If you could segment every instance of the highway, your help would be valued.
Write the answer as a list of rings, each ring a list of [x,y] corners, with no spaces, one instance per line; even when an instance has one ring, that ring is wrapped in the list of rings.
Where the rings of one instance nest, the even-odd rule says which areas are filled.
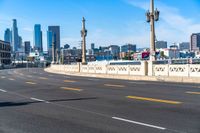
[[[4,70],[0,71],[0,133],[200,133],[200,84],[184,84],[160,82],[134,81],[110,79],[105,79],[86,77],[80,77],[47,73],[42,69],[31,68],[29,69],[20,69]]]

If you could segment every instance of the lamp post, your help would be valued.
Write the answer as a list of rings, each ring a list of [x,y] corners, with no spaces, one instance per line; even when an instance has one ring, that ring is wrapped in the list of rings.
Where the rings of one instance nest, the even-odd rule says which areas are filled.
[[[146,13],[146,19],[148,20],[145,20],[149,23],[150,23],[151,30],[150,31],[150,61],[154,61],[156,60],[155,47],[155,26],[154,22],[159,20],[159,16],[160,12],[156,9],[155,11],[154,8],[154,0],[151,0],[150,3],[150,12],[149,9]]]
[[[82,25],[81,35],[82,39],[82,64],[86,64],[86,41],[87,31],[85,27],[85,19],[83,16]]]
[[[52,36],[52,64],[56,63],[55,62],[55,38],[53,34]]]

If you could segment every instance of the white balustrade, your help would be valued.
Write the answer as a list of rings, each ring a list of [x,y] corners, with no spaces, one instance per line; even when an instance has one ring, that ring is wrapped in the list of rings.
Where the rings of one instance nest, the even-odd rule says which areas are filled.
[[[196,65],[197,64],[191,64],[189,70],[189,76],[194,77],[200,77],[200,64]]]
[[[153,70],[154,76],[168,76],[168,75],[169,69],[168,71],[169,66],[167,65],[154,65]]]
[[[81,64],[73,65],[51,65],[51,69],[54,71],[61,72],[78,72],[87,73],[106,74],[112,74],[129,75],[133,76],[135,75],[146,76],[149,70],[150,73],[149,76],[172,76],[191,77],[200,77],[200,65],[198,64],[187,64],[175,65],[161,64],[163,65],[152,64],[152,68],[150,65],[152,63],[148,63],[148,66],[147,64],[144,60],[140,65],[108,65],[102,64],[96,65],[98,64],[80,65]]]
[[[169,76],[189,76],[188,73],[189,75],[188,69],[189,71],[189,65],[169,65]]]

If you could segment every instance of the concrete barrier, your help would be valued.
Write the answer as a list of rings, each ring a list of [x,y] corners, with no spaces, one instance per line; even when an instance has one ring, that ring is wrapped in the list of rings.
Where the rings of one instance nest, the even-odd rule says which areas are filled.
[[[157,65],[152,62],[141,61],[141,64],[137,65],[112,65],[98,64],[100,65],[95,64],[83,65],[79,64],[75,65],[51,65],[51,67],[47,69],[52,72],[61,73],[66,73],[64,74],[71,73],[75,73],[80,75],[84,74],[85,75],[95,75],[93,76],[103,75],[103,77],[112,77],[110,78],[116,77],[128,79],[138,78],[137,79],[145,80],[149,79],[155,81],[168,81],[172,82],[172,79],[177,81],[180,82],[188,82],[186,81],[195,82],[199,82],[200,78],[200,65],[196,64],[191,64],[171,65],[167,64],[163,65]]]

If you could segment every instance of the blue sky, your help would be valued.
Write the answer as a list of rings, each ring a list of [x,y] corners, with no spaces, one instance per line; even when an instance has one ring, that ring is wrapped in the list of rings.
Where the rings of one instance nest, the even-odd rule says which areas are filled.
[[[46,41],[46,32],[48,25],[60,25],[61,29],[61,46],[67,43],[72,46],[80,47],[80,43],[81,37],[80,38],[81,22],[82,16],[85,16],[86,20],[86,26],[88,30],[87,45],[93,42],[98,46],[107,46],[113,44],[121,45],[127,43],[133,43],[138,45],[138,47],[145,47],[149,45],[149,24],[145,22],[145,12],[149,7],[149,0],[0,0],[0,38],[3,40],[4,30],[11,27],[13,18],[16,18],[18,22],[19,33],[22,37],[24,41],[29,41],[33,42],[33,30],[34,24],[42,24],[44,50],[47,46]],[[161,17],[160,21],[156,23],[156,35],[158,40],[165,40],[169,42],[169,44],[175,42],[189,41],[191,32],[200,32],[200,0],[155,0],[155,5],[161,12]]]

